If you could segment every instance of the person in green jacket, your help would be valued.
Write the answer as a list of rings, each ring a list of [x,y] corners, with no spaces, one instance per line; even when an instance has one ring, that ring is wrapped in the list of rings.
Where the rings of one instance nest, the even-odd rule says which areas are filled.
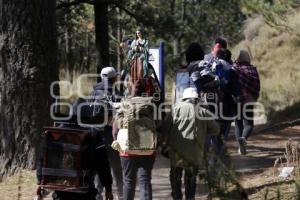
[[[199,167],[204,163],[204,147],[205,139],[207,134],[216,135],[219,133],[219,126],[212,115],[209,111],[200,106],[198,94],[196,88],[186,88],[183,93],[182,101],[175,104],[170,115],[165,118],[164,126],[161,130],[169,148],[170,148],[169,155],[171,167],[170,174],[170,179],[172,191],[171,195],[175,200],[184,198],[181,191],[181,181],[183,170],[184,172],[185,195],[186,199],[195,199],[196,187],[196,178]]]

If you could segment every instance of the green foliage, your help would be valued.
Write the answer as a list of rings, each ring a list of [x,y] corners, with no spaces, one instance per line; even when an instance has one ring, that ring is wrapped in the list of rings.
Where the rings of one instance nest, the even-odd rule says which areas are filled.
[[[300,200],[300,181],[298,180],[299,181],[295,181],[296,191],[296,195],[297,193],[296,198],[298,200]]]
[[[286,24],[287,17],[286,15],[287,13],[292,11],[294,8],[299,6],[300,2],[297,0],[242,0],[242,4],[248,13],[249,14],[262,14],[267,24],[272,27],[277,29],[289,31],[293,31],[291,27],[287,25]]]
[[[274,118],[282,120],[287,120],[296,118],[300,116],[298,111],[300,99],[299,100],[300,90],[298,86],[300,82],[299,78],[300,74],[298,68],[300,61],[299,40],[300,29],[299,12],[297,12],[298,8],[293,8],[286,16],[285,25],[291,28],[294,32],[290,32],[271,27],[259,16],[248,19],[245,30],[257,28],[256,32],[251,39],[245,40],[239,43],[233,50],[233,55],[236,55],[239,49],[246,49],[250,51],[252,56],[252,62],[257,68],[260,74],[261,86],[261,93],[259,101],[264,105],[268,119]]]
[[[174,48],[173,40],[178,40],[179,44],[178,51],[180,59],[175,62],[182,60],[184,54],[184,50],[190,42],[199,41],[207,51],[216,37],[222,36],[228,39],[232,45],[242,39],[240,32],[242,23],[245,18],[241,11],[239,1],[237,0],[218,1],[214,0],[168,0],[164,1],[154,0],[145,1],[133,0],[131,1],[121,1],[116,4],[110,4],[109,9],[110,39],[110,52],[112,55],[112,65],[116,65],[119,54],[118,48],[121,41],[128,38],[133,38],[136,28],[142,26],[147,33],[151,45],[157,45],[159,41],[166,41],[167,63],[172,63]],[[93,32],[88,28],[87,24],[93,23],[93,7],[85,4],[78,4],[58,10],[58,21],[59,43],[61,51],[60,56],[60,60],[63,65],[76,65],[80,70],[87,63],[82,63],[78,59],[87,56],[83,53],[88,47],[93,52],[94,41],[93,40]],[[88,46],[86,43],[87,36],[91,38]],[[58,4],[66,1],[60,0]],[[66,48],[69,44],[70,48]],[[118,32],[120,28],[121,33]]]
[[[229,44],[235,44],[240,41],[244,37],[241,33],[241,27],[245,17],[242,12],[238,1],[234,0],[229,0],[225,1],[202,1],[198,5],[194,6],[191,9],[190,19],[194,19],[194,23],[189,27],[190,32],[190,38],[194,38],[194,40],[199,41],[206,49],[210,48],[213,40],[217,37],[222,36],[228,39]]]
[[[90,71],[92,65],[94,65],[95,59],[94,19],[93,7],[89,5],[85,4],[77,4],[79,5],[63,8],[57,10],[58,31],[59,59],[60,66],[65,72],[66,77],[60,77],[62,78],[72,80],[73,76],[72,77],[73,72],[77,71],[81,73]]]
[[[116,66],[121,56],[124,64],[125,55],[119,55],[119,43],[128,38],[133,39],[137,27],[143,27],[147,34],[149,41],[150,47],[157,46],[161,40],[165,42],[165,60],[167,81],[165,85],[172,86],[172,77],[174,70],[184,63],[184,55],[186,47],[192,42],[199,42],[206,52],[210,51],[214,39],[221,36],[227,38],[230,45],[234,45],[242,39],[241,28],[245,17],[242,12],[238,0],[229,0],[223,1],[209,0],[167,0],[163,1],[157,0],[142,1],[136,0],[130,1],[122,1],[116,6],[111,6],[109,10],[110,36],[111,35],[110,49],[112,65]],[[118,27],[122,33],[118,35]],[[168,86],[167,91],[172,88]]]
[[[280,187],[278,184],[276,191],[276,200],[281,200],[281,196]]]
[[[169,82],[165,85],[172,85],[172,75],[175,68],[184,63],[184,56],[185,50],[191,42],[199,42],[206,51],[210,51],[211,46],[215,38],[221,36],[229,40],[229,44],[233,45],[240,41],[243,37],[241,30],[242,24],[245,19],[238,0],[228,0],[224,1],[210,0],[167,0],[163,1],[157,0],[142,1],[138,0],[120,1],[116,3],[109,4],[108,16],[110,43],[110,61],[112,66],[116,66],[120,69],[124,68],[126,56],[120,47],[120,43],[125,40],[135,38],[134,33],[138,27],[142,27],[146,31],[150,47],[157,46],[160,41],[165,41],[165,56],[166,69]],[[61,68],[66,69],[66,75],[62,78],[71,80],[73,71],[81,73],[89,72],[91,68],[95,72],[95,63],[96,57],[95,50],[94,19],[93,6],[85,4],[77,4],[72,6],[59,9],[57,13],[58,24],[59,58]],[[58,5],[62,2],[69,2],[66,0],[59,0]]]
[[[226,152],[222,155],[214,155],[215,159],[214,162],[209,163],[211,164],[206,164],[206,181],[207,181],[210,193],[211,196],[220,198],[221,199],[239,199],[244,200],[248,199],[248,197],[247,193],[241,185],[238,180],[232,165],[231,164],[231,160],[229,155]]]

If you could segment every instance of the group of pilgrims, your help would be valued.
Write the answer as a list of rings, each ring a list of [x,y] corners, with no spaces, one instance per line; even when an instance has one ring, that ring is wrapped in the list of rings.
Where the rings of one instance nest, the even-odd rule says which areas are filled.
[[[104,67],[101,72],[102,81],[96,84],[90,96],[102,97],[109,95],[116,105],[113,111],[109,115],[110,120],[103,129],[99,130],[99,144],[95,146],[94,159],[96,176],[92,176],[91,192],[83,194],[61,191],[54,191],[53,199],[59,200],[68,199],[108,199],[133,200],[135,196],[136,182],[139,182],[140,200],[153,200],[151,180],[152,176],[152,170],[156,159],[160,154],[170,159],[170,172],[169,176],[171,189],[171,197],[175,200],[185,199],[190,200],[195,199],[197,177],[204,166],[213,164],[214,160],[224,155],[226,148],[225,142],[228,137],[233,121],[235,136],[239,147],[237,152],[242,155],[247,154],[246,143],[253,130],[254,104],[259,97],[260,87],[259,75],[256,69],[251,63],[251,57],[248,51],[244,50],[239,51],[235,60],[233,62],[231,53],[227,46],[227,41],[222,38],[217,38],[210,53],[205,55],[201,45],[196,42],[190,44],[185,51],[186,67],[179,69],[186,73],[188,77],[173,88],[177,97],[170,112],[165,112],[162,119],[158,120],[151,117],[153,110],[144,105],[135,107],[127,112],[126,102],[143,102],[150,101],[156,105],[160,105],[163,98],[153,100],[153,96],[157,94],[163,96],[158,79],[153,68],[149,62],[149,53],[148,40],[144,36],[142,31],[138,30],[135,34],[135,38],[129,46],[127,53],[127,60],[124,72],[120,73],[113,67]],[[138,151],[130,146],[135,139],[152,147],[148,151],[142,148]],[[121,74],[121,80],[125,80],[124,88],[121,92],[114,88],[119,79]],[[135,116],[134,112],[138,112],[141,119],[131,122],[129,118]],[[113,178],[116,186],[116,194],[113,195],[112,188]],[[182,177],[184,177],[185,194],[182,193]],[[131,135],[131,127],[135,133]],[[76,103],[73,110],[77,109]],[[41,198],[41,190],[38,190]],[[124,134],[126,140],[124,144]],[[105,189],[104,195],[101,193]],[[127,113],[130,117],[126,117]]]

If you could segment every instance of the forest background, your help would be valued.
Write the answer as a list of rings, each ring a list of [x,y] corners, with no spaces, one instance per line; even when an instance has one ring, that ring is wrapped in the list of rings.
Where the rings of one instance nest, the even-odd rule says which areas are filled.
[[[72,88],[60,85],[60,95],[73,94],[65,101],[72,102],[77,98],[78,90],[76,83],[78,76],[82,74],[99,72],[102,67],[110,65],[120,70],[124,68],[127,56],[122,52],[121,43],[133,38],[137,28],[142,27],[150,43],[150,47],[158,46],[162,40],[165,44],[166,92],[171,92],[173,81],[174,70],[185,64],[184,52],[187,47],[191,42],[199,42],[208,54],[215,38],[220,37],[226,38],[233,53],[233,59],[239,49],[247,49],[251,54],[255,65],[260,73],[262,89],[259,101],[264,104],[268,120],[281,120],[299,117],[300,99],[300,72],[299,68],[300,58],[300,2],[296,0],[166,0],[149,0],[145,1],[137,0],[59,0],[55,1],[49,0],[42,1],[34,0],[21,2],[0,2],[1,11],[0,27],[2,31],[0,39],[0,108],[1,112],[0,119],[0,176],[13,172],[19,168],[35,168],[37,155],[39,150],[42,128],[51,122],[49,112],[53,99],[48,91],[52,82],[59,80],[72,82]],[[97,79],[85,81],[82,93],[86,94],[90,92]]]

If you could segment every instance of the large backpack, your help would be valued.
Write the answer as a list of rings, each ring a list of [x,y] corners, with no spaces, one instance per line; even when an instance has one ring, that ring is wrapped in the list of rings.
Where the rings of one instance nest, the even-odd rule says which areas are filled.
[[[102,97],[94,95],[93,95],[86,99],[80,98],[76,100],[72,107],[72,118],[73,122],[83,127],[99,126],[103,127],[108,124],[107,123],[109,118],[112,114],[112,103],[109,99],[108,97]]]
[[[82,107],[85,112],[92,121],[96,124],[102,124],[108,122],[108,117],[111,117],[113,113],[113,105],[112,107],[113,101],[114,101],[113,96],[108,93],[101,91],[100,94],[95,91],[93,91],[91,96],[87,99],[85,105]]]
[[[204,61],[200,61],[197,65],[197,67],[194,67],[194,71],[191,74],[191,78],[195,85],[199,93],[202,92],[206,92],[204,93],[211,92],[215,92],[218,90],[219,84],[218,80],[216,79],[217,75],[212,71],[211,67],[209,67],[208,62]]]
[[[113,99],[113,95],[112,95],[108,92],[102,91],[101,89],[100,94],[95,91],[94,91],[89,99],[88,100],[90,108],[91,106],[92,113],[92,117],[95,118],[100,118],[103,114],[103,112],[108,112],[109,115],[112,115],[112,102],[116,100]]]
[[[94,140],[90,131],[82,129],[62,128],[46,127],[43,132],[44,138],[43,152],[41,156],[42,161],[38,170],[38,174],[40,181],[40,186],[47,189],[59,191],[78,192],[88,192],[88,191],[92,169],[92,153],[94,146],[93,144]]]
[[[119,109],[117,112],[116,119],[118,123],[119,129],[117,140],[120,146],[119,151],[132,154],[147,155],[153,154],[156,149],[157,144],[157,140],[156,125],[154,120],[155,104],[152,103],[152,97],[134,97],[132,98],[128,98],[122,101]]]

